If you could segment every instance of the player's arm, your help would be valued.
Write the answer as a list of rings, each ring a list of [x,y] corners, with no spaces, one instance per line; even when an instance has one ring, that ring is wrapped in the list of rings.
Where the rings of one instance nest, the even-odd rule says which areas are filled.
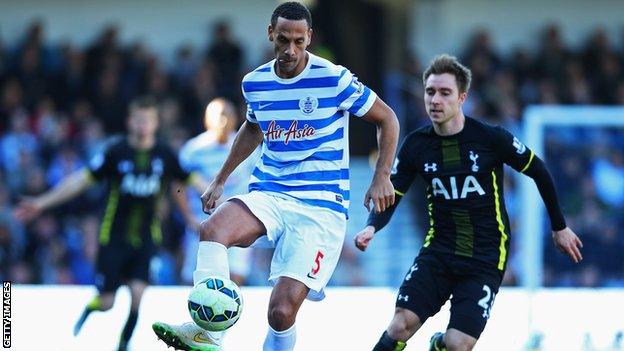
[[[414,137],[408,136],[401,147],[395,162],[395,166],[392,171],[391,180],[395,195],[395,202],[384,211],[380,212],[376,211],[370,211],[366,227],[355,236],[355,244],[358,249],[365,251],[376,233],[388,224],[398,204],[413,182],[417,172],[413,164],[413,153],[416,152],[414,148]]]
[[[14,211],[15,217],[24,221],[28,221],[36,217],[42,212],[65,202],[77,196],[89,187],[94,181],[90,171],[86,169],[81,169],[64,178],[59,184],[52,189],[34,198],[25,198],[19,203]]]
[[[199,228],[199,219],[194,216],[190,208],[187,198],[185,190],[185,183],[177,180],[173,180],[171,188],[171,194],[173,201],[179,210],[183,217],[187,226],[187,227],[197,229]],[[192,184],[194,178],[192,173],[187,184]],[[200,188],[203,190],[204,188]]]
[[[198,193],[201,193],[208,187],[209,183],[202,175],[197,172],[192,172],[189,177],[187,183],[187,185],[189,185],[193,187]]]
[[[399,125],[398,120],[393,110],[379,98],[377,97],[372,106],[367,113],[363,115],[363,119],[376,125],[379,154],[372,182],[365,196],[364,203],[365,207],[370,211],[370,201],[372,200],[374,206],[375,212],[383,212],[395,203],[395,195],[394,188],[390,180],[390,175],[398,141],[399,131]]]
[[[247,120],[243,124],[236,135],[231,149],[224,163],[210,184],[201,196],[203,211],[208,213],[214,208],[217,201],[222,195],[225,182],[229,176],[244,160],[248,158],[263,140],[263,134],[258,124]]]
[[[536,185],[547,210],[551,223],[553,241],[558,249],[569,256],[576,264],[583,259],[580,250],[582,247],[582,242],[578,237],[566,224],[558,199],[553,179],[542,160],[510,133],[499,127],[495,134],[498,145],[497,146],[502,154],[504,161],[516,170],[532,178]]]
[[[533,179],[536,185],[547,210],[551,223],[553,240],[558,249],[562,252],[570,256],[576,264],[582,260],[582,255],[580,251],[582,247],[582,242],[574,232],[567,226],[561,209],[559,203],[553,179],[544,162],[539,157],[534,156],[532,161],[523,173]]]

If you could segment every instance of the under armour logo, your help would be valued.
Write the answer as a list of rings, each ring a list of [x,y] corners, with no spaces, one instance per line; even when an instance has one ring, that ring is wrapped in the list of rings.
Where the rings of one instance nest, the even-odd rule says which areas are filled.
[[[400,301],[408,302],[409,296],[410,295],[403,295],[399,294],[397,300]]]
[[[410,268],[410,270],[406,276],[405,279],[405,281],[409,281],[411,279],[412,275],[413,272],[418,270],[418,266],[419,265],[415,264]]]
[[[473,172],[477,172],[479,170],[479,166],[477,164],[477,160],[479,157],[479,155],[475,153],[471,150],[470,153],[469,157],[473,164],[471,167],[471,169]]]
[[[436,172],[437,170],[437,165],[436,163],[428,164],[430,163],[425,163],[424,166],[424,171],[427,172]]]

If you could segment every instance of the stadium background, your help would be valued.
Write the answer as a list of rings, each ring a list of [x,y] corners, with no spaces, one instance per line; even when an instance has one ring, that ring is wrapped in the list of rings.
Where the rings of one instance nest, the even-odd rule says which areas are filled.
[[[155,95],[162,103],[161,136],[175,148],[201,131],[203,107],[212,97],[228,96],[242,108],[239,87],[241,75],[265,61],[270,52],[265,30],[275,1],[233,0],[226,2],[189,0],[174,3],[166,0],[86,2],[75,0],[3,0],[0,7],[0,276],[17,284],[93,284],[93,267],[104,188],[97,187],[73,202],[49,212],[25,226],[14,220],[10,212],[20,196],[37,194],[57,183],[63,176],[84,165],[110,135],[123,132],[127,101],[145,93]],[[447,0],[443,1],[363,0],[325,1],[311,1],[315,33],[311,50],[351,69],[393,107],[400,119],[403,135],[428,121],[422,103],[421,71],[435,54],[446,52],[459,56],[473,71],[474,84],[465,107],[466,114],[504,125],[522,138],[524,113],[530,105],[624,106],[624,2],[567,0],[535,1]],[[555,179],[568,221],[585,243],[583,264],[575,266],[555,250],[549,238],[548,223],[543,223],[543,252],[533,256],[542,260],[543,270],[533,272],[520,263],[521,237],[516,229],[505,286],[520,286],[528,274],[537,274],[540,286],[602,289],[624,287],[624,128],[620,127],[546,127],[543,154]],[[342,257],[331,285],[397,287],[421,243],[426,214],[417,185],[391,224],[379,235],[366,255],[355,251],[351,238],[364,223],[365,211],[359,202],[370,179],[369,157],[374,151],[374,130],[363,122],[351,122],[352,192],[351,220]],[[161,285],[185,284],[180,279],[182,220],[172,205],[164,213],[166,242],[152,268],[154,283]],[[507,177],[506,202],[515,227],[522,221],[521,198],[517,178]],[[265,286],[271,253],[260,250],[254,252],[254,268],[249,278],[249,285]],[[598,112],[587,117],[601,119]],[[621,314],[618,327],[624,329]]]

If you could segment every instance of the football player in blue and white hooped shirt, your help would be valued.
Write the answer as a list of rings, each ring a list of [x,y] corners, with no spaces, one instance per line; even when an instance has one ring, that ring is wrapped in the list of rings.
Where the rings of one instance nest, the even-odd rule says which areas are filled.
[[[274,47],[275,59],[247,74],[241,85],[248,107],[247,118],[237,135],[229,155],[218,174],[201,197],[205,212],[212,210],[223,192],[225,180],[262,142],[262,155],[252,174],[248,194],[234,197],[219,206],[209,219],[200,225],[200,241],[194,283],[210,276],[229,277],[227,247],[266,244],[275,247],[269,279],[274,286],[269,303],[268,320],[270,327],[263,346],[264,351],[293,350],[296,337],[294,322],[298,311],[305,298],[320,300],[337,263],[343,244],[349,200],[349,172],[348,125],[349,115],[353,114],[375,124],[378,130],[379,156],[371,185],[364,198],[366,208],[373,201],[375,211],[381,212],[394,203],[394,189],[389,179],[399,133],[398,121],[393,111],[367,87],[358,81],[350,71],[305,51],[312,37],[312,20],[308,9],[296,2],[287,2],[278,6],[273,13],[267,34]],[[220,344],[220,336],[205,331],[192,323],[177,326],[156,322],[153,327],[159,338],[169,345],[211,350]],[[212,346],[198,342],[211,339]]]
[[[187,141],[180,150],[179,158],[182,168],[189,172],[196,172],[209,181],[213,180],[230,152],[238,123],[238,118],[235,106],[229,101],[223,98],[215,98],[207,105],[204,116],[204,123],[206,131]],[[232,196],[247,193],[250,176],[260,151],[258,147],[254,155],[246,159],[228,178],[225,184],[223,198],[227,199]],[[239,285],[243,284],[251,268],[251,250],[232,246],[228,251],[228,255],[230,267],[230,278]],[[184,239],[184,248],[185,252],[182,273],[183,281],[192,281],[196,262],[195,254],[198,248],[198,228],[187,226]],[[196,220],[205,218],[199,198],[200,194],[189,188],[188,192],[188,204]]]

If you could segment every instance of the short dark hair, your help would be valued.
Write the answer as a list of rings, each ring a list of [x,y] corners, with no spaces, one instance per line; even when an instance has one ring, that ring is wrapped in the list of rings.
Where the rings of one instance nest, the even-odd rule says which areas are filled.
[[[158,109],[158,103],[156,99],[154,97],[150,96],[141,96],[133,99],[130,103],[128,109],[129,113],[131,113],[139,109],[144,109],[151,108]]]
[[[280,17],[290,20],[301,20],[305,19],[307,23],[309,28],[312,28],[312,19],[310,11],[303,5],[301,3],[293,1],[289,1],[281,4],[274,9],[271,19],[271,26],[275,28],[279,16]]]
[[[469,89],[471,84],[472,76],[471,70],[459,62],[458,58],[447,54],[443,54],[435,57],[423,74],[423,85],[426,85],[426,82],[429,76],[433,74],[437,75],[447,73],[451,74],[455,76],[460,93],[467,92]]]

